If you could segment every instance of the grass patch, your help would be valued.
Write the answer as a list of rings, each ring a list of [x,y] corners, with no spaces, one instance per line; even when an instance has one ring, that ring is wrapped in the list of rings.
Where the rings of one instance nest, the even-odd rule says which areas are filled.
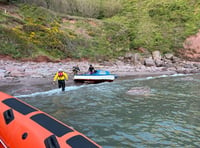
[[[108,60],[122,56],[127,52],[137,52],[137,49],[141,47],[148,49],[150,51],[158,50],[163,53],[174,52],[181,48],[184,41],[187,37],[196,33],[200,27],[200,2],[196,1],[175,0],[156,0],[152,1],[146,0],[125,0],[117,2],[113,8],[117,10],[113,10],[108,11],[111,6],[110,2],[105,1],[101,4],[102,12],[94,16],[100,19],[81,17],[80,16],[80,11],[87,13],[86,5],[83,6],[73,14],[77,14],[80,17],[74,16],[69,16],[64,13],[60,14],[38,6],[30,5],[19,5],[18,9],[14,12],[18,15],[5,14],[0,10],[0,33],[0,53],[3,54],[10,55],[16,58],[27,57],[33,57],[41,54],[58,59],[71,58],[89,58],[93,60]],[[95,4],[90,1],[89,5]]]

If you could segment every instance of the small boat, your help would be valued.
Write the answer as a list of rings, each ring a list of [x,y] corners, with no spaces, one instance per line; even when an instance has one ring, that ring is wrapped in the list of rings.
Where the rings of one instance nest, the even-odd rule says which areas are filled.
[[[106,82],[110,82],[114,81],[117,77],[116,75],[112,74],[111,75],[109,71],[99,70],[94,71],[96,72],[89,74],[91,73],[80,74],[74,75],[74,81],[77,82],[89,82],[93,83]]]
[[[81,133],[75,130],[71,127],[54,118],[46,113],[41,111],[18,99],[2,92],[0,92],[0,148],[103,148],[97,144],[93,141]]]

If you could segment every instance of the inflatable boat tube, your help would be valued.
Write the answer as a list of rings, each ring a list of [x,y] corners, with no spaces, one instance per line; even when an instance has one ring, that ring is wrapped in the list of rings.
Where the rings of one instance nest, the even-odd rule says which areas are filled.
[[[46,113],[41,111],[34,107],[14,97],[4,93],[0,91],[0,148],[103,148],[97,144],[93,141],[81,133],[75,130],[71,127],[54,118]]]

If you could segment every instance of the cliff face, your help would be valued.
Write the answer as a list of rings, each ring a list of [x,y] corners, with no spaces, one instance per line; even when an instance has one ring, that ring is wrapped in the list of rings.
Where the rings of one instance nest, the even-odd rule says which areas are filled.
[[[182,50],[181,50],[180,54],[185,58],[189,60],[194,61],[200,62],[200,29],[199,32],[195,35],[188,37],[185,41],[183,45],[184,49]]]

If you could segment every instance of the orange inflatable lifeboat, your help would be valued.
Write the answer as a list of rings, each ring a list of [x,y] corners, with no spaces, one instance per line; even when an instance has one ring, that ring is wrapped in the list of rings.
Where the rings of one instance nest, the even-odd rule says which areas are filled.
[[[0,148],[103,148],[84,135],[63,123],[52,117],[46,113],[41,111],[34,107],[16,98],[2,92],[0,92]]]

